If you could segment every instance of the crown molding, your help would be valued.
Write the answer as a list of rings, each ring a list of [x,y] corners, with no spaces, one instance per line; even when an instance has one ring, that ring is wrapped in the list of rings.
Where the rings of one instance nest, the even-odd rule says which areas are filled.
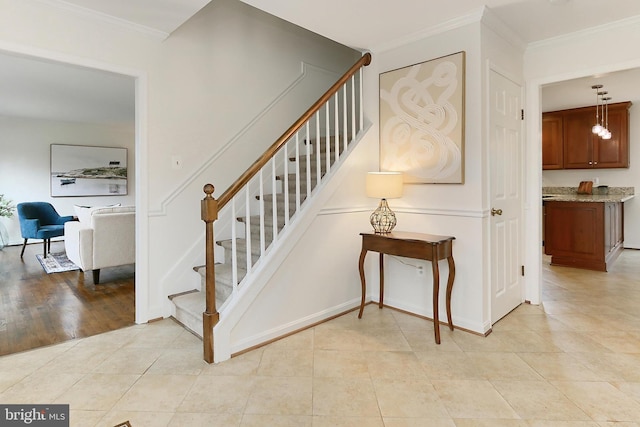
[[[485,9],[484,5],[483,7],[469,13],[442,23],[438,25],[420,30],[379,45],[371,49],[371,52],[380,53],[400,47],[407,44],[421,40],[459,28],[463,27],[472,23],[476,23],[481,21]]]
[[[640,25],[640,15],[630,17],[598,26],[593,27],[563,35],[542,40],[530,43],[527,47],[527,50],[533,50],[544,49],[556,45],[570,42],[575,40],[580,39],[597,34],[635,25]]]
[[[113,25],[140,33],[161,40],[165,40],[171,34],[164,31],[159,30],[109,15],[101,12],[86,8],[60,0],[34,0],[40,3],[46,4],[52,7],[81,16],[88,17]]]
[[[528,44],[517,33],[495,14],[491,8],[484,6],[481,21],[485,26],[494,32],[503,39],[518,49],[524,52]]]

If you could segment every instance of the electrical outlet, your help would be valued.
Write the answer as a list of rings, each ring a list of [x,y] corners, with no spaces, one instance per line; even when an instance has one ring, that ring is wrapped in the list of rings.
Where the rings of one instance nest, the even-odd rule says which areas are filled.
[[[424,270],[423,266],[417,266],[417,274],[420,275],[424,275]]]

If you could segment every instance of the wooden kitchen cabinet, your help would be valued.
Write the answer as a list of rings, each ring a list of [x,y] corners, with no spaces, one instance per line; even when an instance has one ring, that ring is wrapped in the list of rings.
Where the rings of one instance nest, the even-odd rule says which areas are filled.
[[[581,268],[600,271],[606,271],[623,250],[623,207],[622,202],[582,202],[544,201],[544,234],[545,254],[551,255],[551,264]]]
[[[629,109],[632,102],[624,102],[609,105],[608,110],[608,127],[612,134],[611,139],[605,140],[592,133],[591,129],[595,122],[595,106],[543,113],[543,169],[582,169],[605,168],[629,168]],[[558,146],[562,146],[562,155],[558,154]],[[562,168],[557,167],[560,157],[562,161]],[[561,142],[558,142],[559,134],[562,134]],[[556,122],[561,118],[561,125]]]
[[[547,170],[564,169],[563,156],[563,113],[544,113],[542,119],[542,159],[543,169]]]

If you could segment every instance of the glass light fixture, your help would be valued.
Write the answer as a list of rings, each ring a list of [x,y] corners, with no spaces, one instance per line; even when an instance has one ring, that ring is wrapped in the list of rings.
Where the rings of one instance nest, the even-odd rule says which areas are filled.
[[[394,198],[398,198],[402,196],[403,177],[401,172],[368,172],[366,179],[366,193],[368,197],[373,197],[381,199],[379,206],[370,216],[370,222],[376,233],[387,233],[391,232],[397,223],[395,214],[390,208],[386,199]]]
[[[600,125],[599,114],[599,106],[600,94],[599,90],[604,86],[602,85],[593,85],[592,87],[596,92],[596,123],[592,128],[592,133],[597,134],[601,132],[603,128],[601,124]]]
[[[605,134],[601,136],[603,140],[607,140],[611,139],[612,135],[609,129],[608,128],[608,101],[612,99],[611,97],[604,97],[603,100],[605,103],[606,110],[605,117],[605,126],[606,126],[605,130],[606,130]]]

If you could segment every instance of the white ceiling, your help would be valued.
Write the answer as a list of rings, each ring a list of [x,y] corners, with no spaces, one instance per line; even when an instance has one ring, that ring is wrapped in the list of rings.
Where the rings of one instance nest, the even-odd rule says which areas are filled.
[[[16,55],[0,54],[0,116],[21,117],[73,122],[127,124],[133,123],[135,115],[135,82],[133,78],[117,74],[44,60],[40,60]]]
[[[509,0],[347,0],[241,0],[244,2],[348,46],[369,50],[390,45],[468,17],[478,16],[486,5],[526,43],[538,41],[568,33],[640,15],[640,0]],[[134,81],[130,78],[104,72],[0,53],[0,115],[38,117],[56,120],[90,121],[95,122],[133,121],[134,107]],[[176,29],[207,4],[211,0],[39,0],[67,8],[83,10],[166,36]],[[590,82],[574,83],[590,94]],[[543,109],[566,108],[558,105],[543,105]]]

